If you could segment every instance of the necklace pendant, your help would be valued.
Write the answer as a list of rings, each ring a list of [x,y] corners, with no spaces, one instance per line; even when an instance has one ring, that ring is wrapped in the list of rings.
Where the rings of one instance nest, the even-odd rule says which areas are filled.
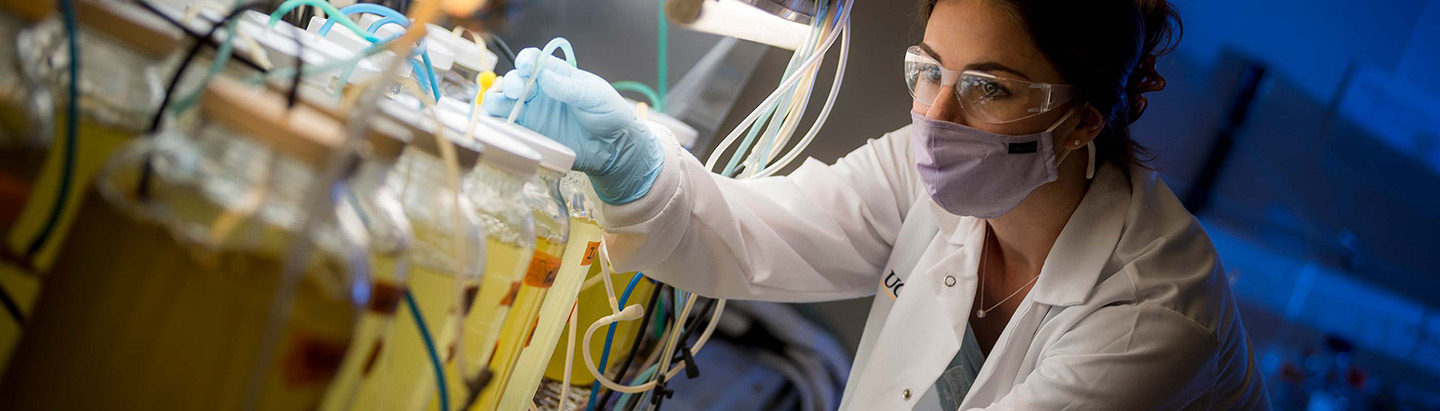
[[[977,310],[977,318],[985,318],[986,314],[986,310],[981,309],[983,310]]]

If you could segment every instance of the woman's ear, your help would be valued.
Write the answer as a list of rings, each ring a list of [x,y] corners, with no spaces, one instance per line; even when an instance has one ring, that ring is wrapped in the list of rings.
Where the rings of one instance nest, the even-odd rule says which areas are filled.
[[[1104,117],[1098,110],[1087,104],[1080,109],[1076,116],[1078,120],[1065,138],[1062,144],[1064,148],[1073,150],[1081,147],[1095,139],[1104,128],[1106,122]]]

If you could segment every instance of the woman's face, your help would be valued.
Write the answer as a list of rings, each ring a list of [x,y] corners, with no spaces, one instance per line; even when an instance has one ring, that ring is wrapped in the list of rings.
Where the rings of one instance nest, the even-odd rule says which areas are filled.
[[[1003,9],[987,0],[946,0],[938,2],[929,18],[920,47],[946,69],[959,71],[972,70],[1010,79],[1039,83],[1065,84],[1063,77],[1036,47],[1030,35],[1021,24]],[[1001,124],[967,121],[952,85],[945,85],[934,102],[913,101],[912,110],[934,120],[942,120],[1001,134],[1016,135],[1043,131],[1071,110],[1075,103],[1068,103],[1043,114],[1017,121]],[[1057,128],[1057,135],[1063,136],[1069,133]],[[1075,124],[1074,118],[1062,126]]]

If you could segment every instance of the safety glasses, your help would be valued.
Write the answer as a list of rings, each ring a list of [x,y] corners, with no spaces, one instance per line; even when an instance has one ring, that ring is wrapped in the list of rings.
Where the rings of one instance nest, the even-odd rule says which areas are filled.
[[[1071,85],[1040,83],[1011,79],[973,70],[959,71],[945,69],[919,46],[912,46],[907,49],[905,59],[905,79],[910,93],[916,101],[927,107],[935,103],[944,86],[951,85],[967,120],[996,124],[1014,122],[1045,113],[1074,99],[1077,94],[1077,88]]]

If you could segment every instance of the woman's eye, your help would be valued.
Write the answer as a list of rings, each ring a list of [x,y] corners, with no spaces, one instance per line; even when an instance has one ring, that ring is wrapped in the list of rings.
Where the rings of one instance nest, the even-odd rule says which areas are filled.
[[[968,80],[970,88],[979,92],[980,97],[990,100],[995,100],[1008,97],[1010,94],[1009,90],[999,83],[989,79],[977,78]]]
[[[923,74],[926,81],[937,83],[942,80],[942,74],[937,66],[927,66],[923,70]]]

